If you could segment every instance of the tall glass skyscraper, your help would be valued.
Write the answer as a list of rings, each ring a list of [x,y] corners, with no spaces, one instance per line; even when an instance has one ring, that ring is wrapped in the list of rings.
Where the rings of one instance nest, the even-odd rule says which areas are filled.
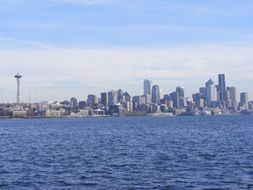
[[[160,89],[158,85],[154,85],[152,88],[152,103],[156,104],[160,104],[160,98],[161,100],[160,93]]]
[[[176,87],[176,91],[177,93],[178,91],[179,97],[184,97],[185,96],[184,93],[184,87]]]
[[[152,81],[147,79],[145,79],[144,82],[144,95],[151,95]]]
[[[225,75],[223,74],[219,74],[218,77],[218,86],[219,96],[219,100],[223,102],[224,101],[226,100],[226,90]]]

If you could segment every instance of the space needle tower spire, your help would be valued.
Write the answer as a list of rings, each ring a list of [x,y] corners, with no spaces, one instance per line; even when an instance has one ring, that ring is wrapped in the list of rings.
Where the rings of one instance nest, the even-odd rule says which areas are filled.
[[[20,102],[20,78],[22,78],[22,74],[21,76],[18,72],[14,77],[17,79],[17,92],[16,103],[19,104]]]

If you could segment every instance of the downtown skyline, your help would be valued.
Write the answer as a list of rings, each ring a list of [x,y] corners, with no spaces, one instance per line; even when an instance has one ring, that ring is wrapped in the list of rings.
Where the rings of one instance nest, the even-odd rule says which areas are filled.
[[[0,80],[1,102],[15,102],[16,84],[11,75],[20,72],[24,77],[21,81],[21,101],[28,101],[30,97],[38,101],[44,100],[67,99],[75,95],[80,100],[90,93],[98,94],[102,91],[121,88],[132,94],[141,94],[143,78],[151,78],[166,92],[173,91],[176,86],[185,86],[186,96],[191,96],[202,83],[211,78],[216,81],[216,75],[225,72],[230,86],[236,86],[239,92],[247,91],[252,99],[253,91],[251,85],[253,78],[252,72],[253,68],[253,40],[252,36],[253,2],[246,0],[232,2],[227,0],[220,2],[212,0],[203,1],[195,0],[190,2],[185,0],[132,1],[98,0],[43,0],[39,2],[28,0],[13,0],[9,1],[3,0],[0,4],[0,51],[1,63]]]
[[[241,100],[241,95],[246,92],[248,101],[252,101],[251,97],[248,92],[244,91],[238,91],[238,87],[231,85],[226,79],[226,74],[218,74],[218,80],[214,80],[211,78],[198,87],[195,91],[190,94],[185,88],[184,86],[177,86],[173,89],[169,91],[167,90],[163,90],[158,83],[154,82],[152,78],[143,80],[142,92],[135,94],[129,93],[129,91],[120,87],[116,89],[105,90],[98,93],[91,92],[87,92],[87,95],[80,98],[72,94],[71,98],[79,99],[79,101],[86,101],[86,99],[88,103],[89,96],[92,96],[92,100],[94,97],[98,98],[98,101],[103,101],[102,93],[107,93],[115,92],[120,93],[126,92],[128,97],[129,95],[134,101],[134,97],[149,96],[151,97],[145,97],[151,100],[153,103],[160,104],[160,101],[168,95],[173,97],[173,93],[176,92],[178,93],[179,97],[184,97],[185,100],[190,100],[194,101],[194,97],[201,96],[206,101],[206,105],[210,106],[213,101],[223,103],[227,102],[227,99],[234,101],[235,104],[238,104],[238,100]],[[31,91],[29,92],[29,96],[27,101],[20,101],[20,80],[23,76],[18,73],[14,77],[17,81],[17,91],[16,102],[17,104],[22,103],[37,103],[45,101],[56,101],[67,100],[70,98],[60,99],[56,99],[52,100],[46,99],[37,101],[36,97],[32,97]],[[15,103],[13,102],[2,102],[5,103]],[[36,92],[34,92],[34,96],[37,96]],[[155,93],[155,95],[152,94]],[[101,96],[101,98],[98,97]]]
[[[14,76],[17,81],[17,96],[16,103],[8,104],[1,104],[0,115],[3,118],[25,118],[29,117],[39,118],[48,117],[46,118],[75,117],[83,118],[86,117],[99,117],[122,116],[180,116],[219,115],[252,114],[253,108],[253,102],[249,97],[248,92],[239,92],[240,94],[238,99],[238,94],[237,87],[231,86],[227,83],[225,74],[218,74],[218,83],[211,79],[205,82],[191,97],[186,97],[185,88],[181,86],[177,86],[172,92],[163,92],[159,85],[154,84],[152,80],[146,79],[143,80],[143,93],[139,94],[132,94],[122,89],[116,89],[108,91],[100,92],[100,95],[92,93],[88,94],[87,98],[83,98],[79,99],[73,96],[69,99],[53,101],[31,102],[20,102],[20,87],[20,80],[23,75],[17,74]]]
[[[125,88],[125,83],[118,83],[118,86],[113,87],[100,85],[101,86],[96,86],[96,89],[92,91],[92,88],[88,89],[80,88],[78,93],[71,91],[65,90],[67,91],[61,91],[57,97],[57,95],[52,98],[42,98],[41,92],[45,89],[39,84],[33,88],[25,89],[22,87],[27,85],[23,82],[26,82],[22,76],[21,80],[20,89],[21,93],[20,98],[20,102],[26,103],[31,102],[52,101],[68,100],[69,98],[74,97],[78,98],[80,100],[85,100],[89,94],[93,94],[99,96],[101,92],[108,92],[112,90],[122,89],[127,92],[134,96],[135,95],[144,95],[146,94],[143,88],[143,80],[148,80],[152,81],[152,85],[150,87],[151,91],[154,85],[157,85],[163,94],[167,94],[173,91],[180,86],[184,88],[185,97],[191,98],[193,94],[197,92],[201,87],[205,86],[205,84],[209,79],[213,81],[217,86],[219,83],[219,77],[212,75],[214,77],[205,78],[204,81],[200,82],[196,86],[197,82],[195,81],[191,81],[196,83],[193,85],[197,87],[193,90],[192,86],[186,86],[181,83],[181,85],[172,84],[169,80],[166,85],[166,81],[162,80],[161,81],[155,80],[151,77],[138,80],[139,84],[131,88]],[[229,78],[226,74],[227,79],[226,83],[226,87],[236,87],[236,94],[237,100],[240,96],[240,92],[247,92],[251,101],[252,99],[252,95],[249,91],[243,90],[240,86],[234,85],[236,83],[231,83]],[[11,96],[9,98],[10,101],[6,101],[2,98],[1,103],[12,103],[16,102],[17,98],[17,92],[16,79],[12,76],[13,83]],[[71,81],[69,81],[69,84],[74,85],[74,83],[71,84]],[[219,91],[217,96],[221,96]],[[64,85],[63,88],[59,90],[64,90]],[[168,84],[171,86],[168,88]],[[79,83],[75,85],[80,85]]]

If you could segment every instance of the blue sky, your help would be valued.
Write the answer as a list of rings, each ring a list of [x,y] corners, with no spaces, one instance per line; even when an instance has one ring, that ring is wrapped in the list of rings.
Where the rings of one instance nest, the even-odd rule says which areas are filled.
[[[194,92],[210,78],[217,80],[217,73],[226,73],[228,85],[237,86],[239,91],[246,91],[253,94],[251,86],[253,65],[252,45],[253,39],[253,0],[247,0],[112,0],[42,0],[38,1],[26,0],[0,0],[0,44],[1,68],[0,75],[1,79],[0,86],[2,101],[15,101],[15,82],[11,76],[20,71],[24,76],[22,85],[23,101],[27,101],[28,93],[36,91],[37,100],[50,99],[69,99],[72,95],[84,100],[87,93],[97,93],[113,89],[122,88],[134,94],[142,94],[142,79],[152,77],[156,84],[160,84],[165,94],[171,91],[178,85],[185,86],[188,95]]]

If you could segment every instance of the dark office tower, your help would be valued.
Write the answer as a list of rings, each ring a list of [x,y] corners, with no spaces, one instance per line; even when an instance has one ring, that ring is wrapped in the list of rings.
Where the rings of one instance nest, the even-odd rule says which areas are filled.
[[[192,94],[193,101],[194,101],[197,107],[200,107],[200,100],[202,95],[200,94],[202,93],[194,93],[196,94]]]
[[[137,104],[139,105],[140,103],[140,96],[133,96],[132,101]]]
[[[133,109],[134,111],[138,111],[138,110],[140,103],[140,96],[134,96],[132,99],[133,105]]]
[[[246,110],[248,109],[248,103],[249,105],[248,97],[248,93],[244,92],[242,93],[240,93],[240,103],[242,107]]]
[[[131,101],[131,97],[129,93],[128,92],[124,92],[123,95],[123,102],[130,102]]]
[[[106,92],[102,92],[101,95],[101,104],[106,107],[108,105],[108,101],[107,94]]]
[[[144,82],[144,95],[148,95],[147,94],[151,95],[151,93],[152,81],[147,79],[145,79]]]
[[[178,92],[179,96],[180,97],[184,97],[184,88],[182,87],[176,87],[176,92]]]
[[[87,100],[87,105],[91,107],[96,104],[98,103],[98,97],[97,96],[93,94],[89,94]]]
[[[80,101],[79,104],[79,109],[83,109],[87,106],[87,102],[85,101]]]
[[[160,98],[161,100],[160,93],[160,89],[158,85],[154,85],[152,88],[152,103],[156,104],[160,104]]]
[[[170,95],[171,99],[173,102],[173,107],[175,108],[179,108],[179,93],[177,92],[172,92]]]
[[[219,100],[223,102],[226,100],[226,90],[225,75],[223,74],[219,74],[218,77],[218,84],[219,82],[218,86],[219,96]]]
[[[118,92],[117,99],[118,97],[118,102],[121,103],[123,103],[123,90],[122,89],[118,89],[117,94]]]

